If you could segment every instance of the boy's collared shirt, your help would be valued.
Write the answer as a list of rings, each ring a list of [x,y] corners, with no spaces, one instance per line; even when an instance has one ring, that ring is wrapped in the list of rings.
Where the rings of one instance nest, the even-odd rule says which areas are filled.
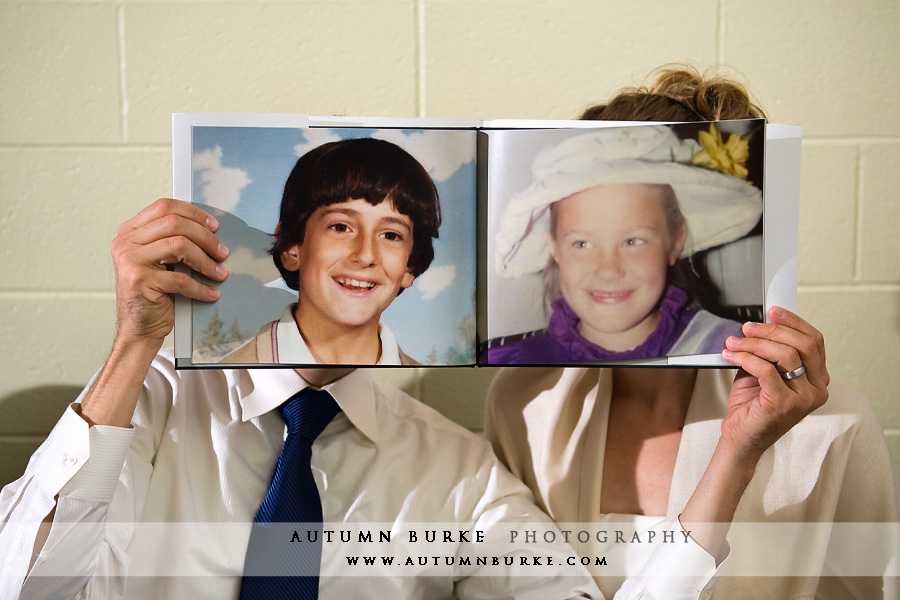
[[[294,312],[298,304],[293,304],[285,308],[280,319],[273,324],[273,351],[276,363],[291,364],[318,364],[300,333],[294,318]],[[381,359],[377,364],[383,366],[398,366],[402,364],[400,350],[395,337],[388,327],[383,322],[379,322],[379,336],[381,343]]]
[[[262,327],[257,335],[219,361],[222,364],[231,364],[235,365],[254,364],[314,365],[318,363],[301,335],[294,319],[297,303],[285,307],[280,319],[266,324]],[[393,366],[404,365],[417,367],[420,363],[403,353],[390,329],[383,322],[379,324],[379,336],[381,344],[381,358],[377,365],[382,366]]]

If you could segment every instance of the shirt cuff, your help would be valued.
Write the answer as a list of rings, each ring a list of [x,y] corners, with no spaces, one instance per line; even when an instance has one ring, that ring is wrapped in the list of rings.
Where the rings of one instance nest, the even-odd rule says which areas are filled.
[[[50,434],[35,465],[35,477],[51,495],[60,495],[100,501],[110,501],[115,490],[119,475],[134,434],[134,429],[97,425],[91,427],[70,405]]]
[[[704,599],[709,597],[718,579],[719,573],[730,552],[730,547],[726,541],[718,560],[707,552],[686,533],[677,518],[670,529],[677,543],[660,545],[642,570],[641,577],[644,581],[645,590],[651,598],[665,598],[691,600]]]

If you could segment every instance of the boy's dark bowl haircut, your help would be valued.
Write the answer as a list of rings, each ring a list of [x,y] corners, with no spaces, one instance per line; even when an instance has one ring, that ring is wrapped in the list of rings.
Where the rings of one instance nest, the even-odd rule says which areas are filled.
[[[284,269],[280,259],[281,253],[303,242],[308,219],[320,207],[357,199],[362,199],[374,206],[388,199],[398,212],[409,217],[413,224],[413,246],[408,262],[409,271],[416,277],[428,268],[434,257],[433,240],[438,237],[441,215],[438,194],[434,183],[423,166],[405,150],[390,142],[369,138],[361,138],[323,144],[300,157],[286,182],[282,199],[279,220],[280,226],[270,253],[288,287],[299,290],[299,273]]]

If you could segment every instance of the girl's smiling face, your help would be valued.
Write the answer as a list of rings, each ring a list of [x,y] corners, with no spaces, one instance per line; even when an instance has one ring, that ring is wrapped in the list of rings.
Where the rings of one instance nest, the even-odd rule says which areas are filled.
[[[642,344],[655,329],[660,319],[657,306],[665,290],[668,270],[680,254],[687,233],[683,225],[673,225],[666,212],[666,202],[676,202],[669,186],[637,184],[598,185],[570,196],[553,205],[553,225],[548,237],[550,251],[559,268],[559,285],[563,296],[579,318],[578,331],[585,339],[610,351],[627,351]]]

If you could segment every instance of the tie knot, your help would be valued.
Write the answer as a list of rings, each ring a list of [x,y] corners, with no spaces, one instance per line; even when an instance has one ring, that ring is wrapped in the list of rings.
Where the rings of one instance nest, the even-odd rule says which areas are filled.
[[[306,388],[285,402],[279,409],[286,424],[289,434],[298,434],[311,444],[340,410],[332,395],[324,390],[315,390],[311,388]]]

